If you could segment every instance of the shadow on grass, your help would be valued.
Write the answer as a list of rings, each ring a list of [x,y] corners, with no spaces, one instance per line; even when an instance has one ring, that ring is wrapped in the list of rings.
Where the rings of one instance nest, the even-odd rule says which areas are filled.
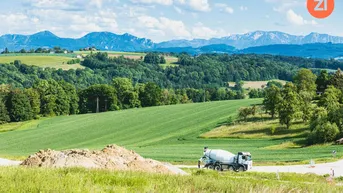
[[[305,128],[289,129],[284,129],[284,127],[277,127],[276,132],[273,134],[271,133],[270,128],[258,129],[254,130],[242,131],[233,132],[232,134],[242,134],[240,133],[249,134],[264,134],[270,136],[274,136],[289,135],[291,134],[295,135],[288,138],[299,138],[307,136],[306,131],[309,129]]]
[[[240,120],[236,120],[236,118],[232,117],[228,117],[227,120],[220,122],[216,124],[216,129],[217,127],[226,126],[232,126],[238,124],[254,122],[262,122],[262,123],[266,121],[270,121],[274,120],[273,118],[269,117],[251,117],[247,118],[247,120],[246,121]]]

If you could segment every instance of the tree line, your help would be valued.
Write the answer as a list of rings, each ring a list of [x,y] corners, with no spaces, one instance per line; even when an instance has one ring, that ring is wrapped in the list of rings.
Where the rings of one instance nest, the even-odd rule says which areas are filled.
[[[161,88],[156,84],[151,82],[145,83],[138,83],[134,84],[129,78],[114,78],[111,84],[100,84],[92,85],[84,89],[77,90],[75,86],[62,80],[56,81],[52,79],[46,80],[39,80],[34,83],[32,87],[23,89],[13,87],[9,85],[2,84],[0,87],[0,123],[25,121],[33,119],[37,119],[42,116],[48,117],[53,116],[94,113],[119,110],[123,109],[147,107],[165,105],[181,104],[197,102],[237,99],[241,99],[245,97],[242,87],[233,89],[227,88],[217,88],[195,89],[191,88],[183,89],[165,89]]]
[[[59,53],[65,53],[65,52],[69,53],[73,53],[73,51],[72,51],[58,47],[56,46],[57,47],[49,48],[43,48],[31,49],[25,50],[27,49],[22,49],[18,51],[11,51],[7,48],[3,49],[5,50],[0,53],[2,54],[19,53],[52,53],[50,52]]]
[[[35,82],[40,79],[48,80],[53,79],[57,81],[63,80],[76,86],[77,89],[83,89],[96,84],[111,84],[113,78],[120,77],[130,78],[135,83],[142,83],[153,82],[162,88],[172,88],[176,89],[189,88],[202,89],[210,87],[218,88],[225,87],[228,82],[251,81],[256,81],[276,79],[286,80],[290,81],[301,66],[293,57],[284,57],[264,55],[238,55],[216,54],[206,54],[194,57],[184,54],[178,55],[178,64],[174,67],[163,68],[158,64],[161,59],[152,54],[148,54],[145,62],[141,60],[136,60],[123,57],[109,57],[107,53],[94,53],[87,56],[81,64],[87,68],[83,69],[71,69],[67,71],[60,69],[45,68],[45,69],[33,66],[29,66],[20,63],[12,64],[0,64],[0,72],[3,76],[0,77],[0,83],[5,84],[9,84],[15,87],[26,88],[32,87]],[[314,67],[316,62],[311,59],[304,59],[296,58],[301,61],[305,61],[308,68]],[[341,66],[341,62],[327,60],[325,62],[329,65]]]
[[[294,121],[299,120],[309,124],[310,133],[307,139],[309,144],[333,142],[332,141],[343,137],[343,93],[343,75],[341,70],[337,70],[336,73],[330,75],[325,69],[317,76],[307,69],[301,69],[294,77],[293,82],[289,82],[281,88],[275,85],[271,85],[265,89],[265,95],[263,103],[265,109],[273,118],[278,116],[279,122],[288,129],[290,128]]]

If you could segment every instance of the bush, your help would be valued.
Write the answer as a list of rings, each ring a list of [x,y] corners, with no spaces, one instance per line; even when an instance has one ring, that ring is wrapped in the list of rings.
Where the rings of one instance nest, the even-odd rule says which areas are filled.
[[[255,115],[257,110],[257,108],[255,105],[252,107],[240,108],[239,111],[239,118],[245,120],[243,121],[247,121],[247,118],[251,115]]]
[[[14,63],[14,65],[21,65],[21,63],[22,65],[21,60],[15,60]]]
[[[69,61],[67,61],[67,64],[77,64],[81,62],[81,60],[79,59],[73,59]]]
[[[337,137],[339,133],[339,130],[337,125],[335,124],[337,123],[331,123],[327,121],[320,122],[322,123],[317,122],[318,124],[310,134],[308,138],[308,142],[311,144],[324,143],[333,142]]]
[[[266,95],[265,94],[264,90],[260,89],[252,89],[249,93],[249,98],[262,98]]]

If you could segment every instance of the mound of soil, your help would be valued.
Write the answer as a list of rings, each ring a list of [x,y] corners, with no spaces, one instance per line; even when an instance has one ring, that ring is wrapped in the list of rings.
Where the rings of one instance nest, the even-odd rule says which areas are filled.
[[[28,157],[21,165],[25,166],[38,167],[50,167],[54,168],[69,167],[80,167],[96,169],[104,169],[124,171],[137,171],[154,173],[169,174],[179,174],[183,175],[187,173],[175,167],[171,166],[170,164],[166,164],[150,159],[145,159],[141,156],[133,151],[128,150],[122,147],[115,145],[110,145],[100,151],[78,150],[55,151],[50,149],[46,150],[42,150]]]

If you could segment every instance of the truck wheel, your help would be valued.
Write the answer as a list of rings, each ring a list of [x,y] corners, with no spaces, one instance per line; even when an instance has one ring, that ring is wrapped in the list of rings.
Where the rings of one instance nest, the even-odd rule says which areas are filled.
[[[244,172],[245,171],[243,166],[239,166],[238,171],[239,172]]]
[[[216,165],[214,169],[217,171],[222,171],[222,167],[220,165]]]
[[[229,165],[228,170],[232,172],[235,171],[234,167],[232,166],[230,166]]]
[[[214,170],[214,164],[213,166],[212,164],[208,166],[208,169]]]

